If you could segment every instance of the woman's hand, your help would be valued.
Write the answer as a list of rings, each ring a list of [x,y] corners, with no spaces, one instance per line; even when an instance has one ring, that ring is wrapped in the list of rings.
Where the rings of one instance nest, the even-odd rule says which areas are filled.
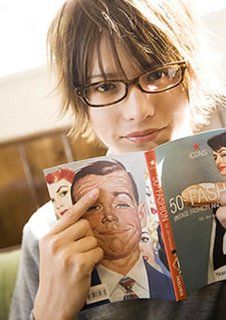
[[[92,268],[103,258],[103,250],[97,245],[97,241],[92,234],[90,226],[87,220],[81,218],[89,207],[95,203],[99,195],[99,190],[95,189],[83,197],[73,206],[68,210],[49,233],[40,240],[39,249],[40,247],[40,279],[38,291],[35,299],[34,310],[34,316],[36,320],[68,320],[73,318],[83,306],[85,302],[90,285]]]
[[[226,229],[226,191],[222,192],[221,191],[220,198],[220,202],[222,206],[223,207],[218,208],[216,212],[216,216],[219,221],[224,228]]]

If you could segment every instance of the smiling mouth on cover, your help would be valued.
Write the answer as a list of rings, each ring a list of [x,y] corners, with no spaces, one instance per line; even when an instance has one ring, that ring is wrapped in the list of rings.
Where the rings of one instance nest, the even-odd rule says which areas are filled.
[[[125,229],[112,229],[104,231],[98,232],[99,235],[109,236],[112,235],[123,234],[130,231],[131,229],[132,228],[127,228]]]

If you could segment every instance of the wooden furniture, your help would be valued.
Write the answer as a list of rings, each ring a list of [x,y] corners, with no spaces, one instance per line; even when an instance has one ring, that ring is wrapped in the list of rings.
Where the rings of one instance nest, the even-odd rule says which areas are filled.
[[[64,163],[105,154],[106,150],[103,148],[98,148],[88,144],[82,139],[78,139],[74,142],[66,136],[66,129],[59,129],[49,132],[49,131],[0,143],[0,248],[17,245],[21,243],[22,228],[33,212],[44,203],[49,200],[49,198],[42,171],[42,169]]]

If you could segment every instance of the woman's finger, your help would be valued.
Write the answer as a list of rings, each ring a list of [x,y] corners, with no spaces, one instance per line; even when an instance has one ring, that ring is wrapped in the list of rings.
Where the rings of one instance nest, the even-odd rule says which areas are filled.
[[[103,257],[104,253],[103,254],[103,249],[99,247],[97,247],[85,253],[83,253],[84,256],[84,260],[88,269],[92,271],[95,266],[100,262]]]
[[[95,188],[85,195],[75,204],[70,208],[68,210],[56,224],[48,234],[49,236],[57,234],[72,225],[80,219],[90,206],[94,204],[98,198],[99,194],[99,189]]]
[[[65,254],[69,256],[74,256],[77,254],[89,252],[98,247],[98,243],[95,237],[91,236],[90,236],[80,239],[79,240],[69,244],[69,245],[65,247],[63,251],[64,253]]]
[[[61,244],[62,243],[79,240],[80,239],[84,237],[92,236],[93,234],[89,224],[88,220],[81,218],[81,219],[64,230],[56,235],[54,236],[59,237],[57,238],[61,240]]]

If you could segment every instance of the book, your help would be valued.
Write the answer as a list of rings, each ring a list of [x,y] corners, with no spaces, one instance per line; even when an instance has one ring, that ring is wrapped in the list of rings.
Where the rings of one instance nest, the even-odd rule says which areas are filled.
[[[226,279],[226,219],[220,204],[221,193],[226,190],[226,128],[204,132],[165,143],[149,151],[105,156],[68,163],[43,170],[49,192],[54,205],[57,218],[60,219],[66,212],[68,208],[74,204],[86,193],[96,187],[100,188],[100,196],[96,203],[84,213],[83,218],[88,220],[94,235],[104,252],[104,258],[97,267],[93,270],[91,288],[87,299],[86,306],[91,307],[104,303],[139,298],[153,298],[169,300],[184,300],[191,293],[211,283]]]

